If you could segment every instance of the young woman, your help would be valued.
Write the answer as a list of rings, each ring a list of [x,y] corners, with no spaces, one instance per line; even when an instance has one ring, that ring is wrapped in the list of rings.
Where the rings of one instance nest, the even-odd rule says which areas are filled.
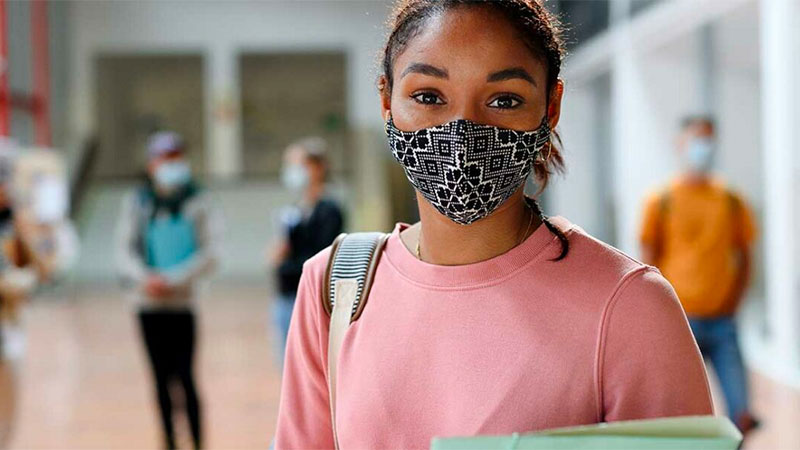
[[[712,408],[704,366],[675,293],[659,272],[598,241],[564,218],[546,218],[533,200],[525,199],[522,185],[532,170],[542,186],[562,161],[552,130],[558,124],[563,86],[558,77],[563,53],[556,23],[536,0],[403,0],[397,7],[385,51],[381,83],[382,107],[391,151],[417,190],[421,223],[397,226],[386,244],[364,312],[346,331],[338,363],[337,432],[340,448],[428,448],[433,436],[500,434],[590,423],[664,416],[711,414]],[[326,381],[328,317],[321,300],[324,274],[330,251],[324,251],[306,263],[289,336],[276,439],[277,448],[330,448],[334,446]]]

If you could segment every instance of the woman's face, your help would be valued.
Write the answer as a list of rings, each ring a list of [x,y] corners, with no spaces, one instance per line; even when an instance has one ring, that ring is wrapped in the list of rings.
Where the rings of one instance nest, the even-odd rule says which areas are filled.
[[[393,69],[394,84],[391,93],[385,92],[382,101],[382,113],[385,121],[391,116],[396,127],[406,132],[442,124],[457,119],[467,119],[477,123],[518,130],[532,130],[540,126],[547,104],[547,68],[545,63],[528,49],[513,27],[502,15],[481,7],[461,7],[432,18],[425,23],[422,30],[396,58]],[[548,117],[551,128],[555,127],[559,117],[562,86],[560,82],[551,94]]]

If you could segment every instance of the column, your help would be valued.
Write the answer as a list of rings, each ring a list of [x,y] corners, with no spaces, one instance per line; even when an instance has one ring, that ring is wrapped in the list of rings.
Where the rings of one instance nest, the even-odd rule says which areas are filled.
[[[795,0],[762,0],[760,4],[761,12],[761,53],[762,128],[765,194],[764,228],[767,311],[772,350],[782,370],[800,370],[800,301],[798,297],[797,266],[800,262],[795,234],[799,231],[798,214],[800,197],[795,179],[800,149],[800,135],[797,131],[797,124],[800,119],[800,92],[795,85],[800,76],[800,64],[797,56],[800,51],[800,4]]]
[[[703,114],[707,114],[713,117],[716,112],[717,77],[714,45],[713,24],[709,23],[702,26],[699,31],[698,71],[698,93],[697,97],[699,101],[698,111]]]
[[[208,175],[216,178],[227,179],[234,178],[241,174],[242,162],[240,92],[238,74],[238,55],[236,51],[222,46],[210,49],[206,56],[205,102],[206,106],[206,149],[205,168]]]

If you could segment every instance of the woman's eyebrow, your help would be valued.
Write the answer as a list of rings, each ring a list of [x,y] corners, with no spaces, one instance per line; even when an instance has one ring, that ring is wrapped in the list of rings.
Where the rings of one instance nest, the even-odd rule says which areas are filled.
[[[422,63],[412,63],[405,69],[401,75],[401,78],[410,73],[418,73],[435,77],[440,78],[449,78],[449,75],[446,69],[442,69],[428,64]]]
[[[522,79],[529,82],[535,86],[538,86],[534,79],[524,68],[520,67],[515,67],[506,69],[496,72],[490,74],[487,78],[487,82],[495,82],[507,80],[512,79]]]

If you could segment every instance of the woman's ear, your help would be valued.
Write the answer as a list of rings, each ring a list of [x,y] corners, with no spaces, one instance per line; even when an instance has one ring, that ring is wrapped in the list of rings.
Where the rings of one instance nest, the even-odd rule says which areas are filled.
[[[548,105],[547,116],[550,129],[555,129],[559,122],[561,110],[561,106],[564,90],[564,80],[558,79],[551,90]]]
[[[378,79],[377,84],[380,96],[381,102],[381,115],[384,121],[388,121],[390,116],[391,104],[391,95],[387,79],[385,75],[381,75]]]

